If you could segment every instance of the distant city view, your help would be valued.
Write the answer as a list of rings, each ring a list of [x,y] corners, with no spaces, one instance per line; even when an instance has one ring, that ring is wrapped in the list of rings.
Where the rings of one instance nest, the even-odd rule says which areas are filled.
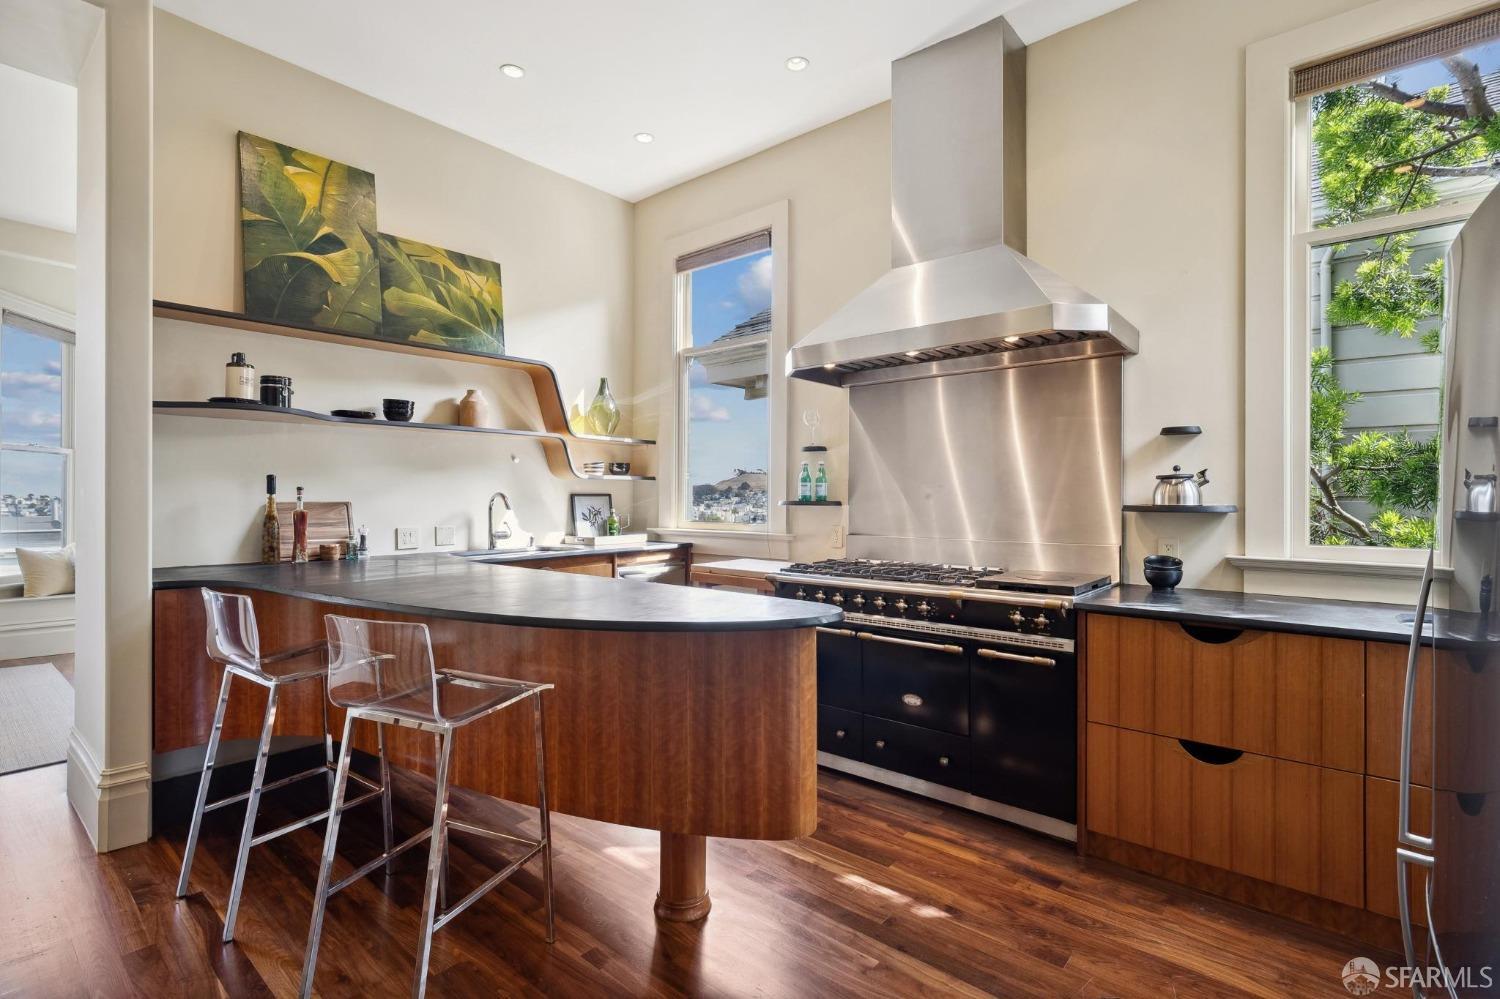
[[[21,496],[7,494],[0,495],[0,548],[40,548],[59,547],[63,544],[62,502],[60,497],[29,493]]]
[[[768,491],[768,477],[766,471],[736,469],[733,477],[716,483],[693,485],[692,521],[712,523],[761,524],[767,523]]]

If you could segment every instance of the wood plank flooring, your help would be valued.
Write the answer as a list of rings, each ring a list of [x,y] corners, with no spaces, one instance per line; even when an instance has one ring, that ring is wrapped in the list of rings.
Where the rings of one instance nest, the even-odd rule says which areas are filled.
[[[819,829],[813,836],[783,843],[712,840],[708,864],[714,911],[702,925],[656,923],[651,914],[657,867],[657,834],[562,816],[555,816],[558,936],[551,948],[542,941],[539,875],[525,870],[437,934],[429,993],[435,996],[1204,996],[1343,996],[1339,968],[1356,953],[1393,964],[1395,956],[1096,861],[1081,859],[1068,847],[989,819],[825,772],[820,775]],[[155,840],[97,858],[65,802],[63,766],[0,777],[0,996],[278,996],[295,995],[321,840],[319,825],[253,850],[236,944],[220,945],[218,939],[241,812],[226,808],[207,819],[188,899],[172,897],[186,828],[181,819],[160,819]],[[395,878],[371,877],[335,897],[329,908],[316,986],[322,996],[400,996],[410,987],[425,851],[401,857]],[[378,810],[367,804],[345,817],[340,845],[341,869],[378,851]],[[455,838],[454,889],[474,885],[497,858],[491,843]],[[428,822],[429,792],[417,778],[403,778],[398,789],[398,838]],[[321,780],[267,796],[261,829],[320,800]],[[456,815],[533,830],[524,810],[459,794]]]

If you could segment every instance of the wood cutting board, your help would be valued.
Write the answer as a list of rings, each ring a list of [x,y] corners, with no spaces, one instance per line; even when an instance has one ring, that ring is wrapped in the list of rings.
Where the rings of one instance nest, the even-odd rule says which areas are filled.
[[[316,560],[319,543],[345,542],[354,532],[352,517],[352,503],[348,501],[330,501],[326,502],[304,502],[304,508],[308,514],[308,551],[310,559]],[[287,562],[292,561],[294,502],[278,502],[276,506],[280,529],[280,561]]]

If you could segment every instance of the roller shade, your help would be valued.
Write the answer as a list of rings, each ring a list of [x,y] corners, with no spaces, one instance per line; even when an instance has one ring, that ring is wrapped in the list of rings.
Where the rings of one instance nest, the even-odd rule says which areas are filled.
[[[1291,76],[1291,96],[1294,100],[1373,78],[1411,64],[1453,54],[1463,49],[1500,38],[1500,6],[1450,22],[1295,69]]]
[[[679,256],[676,260],[676,271],[680,273],[697,269],[727,260],[770,249],[771,245],[771,233],[768,229],[735,238],[716,245]]]

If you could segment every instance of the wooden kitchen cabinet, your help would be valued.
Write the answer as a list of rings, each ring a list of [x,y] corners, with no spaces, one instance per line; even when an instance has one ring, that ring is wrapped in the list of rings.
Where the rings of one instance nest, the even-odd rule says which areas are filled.
[[[1399,785],[1397,781],[1370,776],[1365,779],[1365,860],[1366,908],[1393,918],[1399,918],[1396,857],[1399,804]],[[1413,784],[1411,791],[1411,831],[1421,836],[1431,835],[1432,791],[1427,787]],[[1407,865],[1408,891],[1415,922],[1426,924],[1425,896],[1426,872],[1420,867]]]
[[[1399,761],[1405,676],[1409,649],[1406,644],[1372,642],[1367,644],[1366,663],[1366,773],[1391,781],[1399,780]],[[1411,779],[1414,783],[1432,786],[1432,691],[1431,658],[1428,654],[1419,657],[1416,689],[1414,700]]]
[[[608,555],[602,556],[589,555],[573,558],[556,558],[523,563],[525,567],[593,576],[611,577],[615,575],[614,558]]]
[[[1361,773],[1365,756],[1365,643],[1357,641],[1242,629],[1202,627],[1141,618],[1088,614],[1087,621],[1087,693],[1088,721],[1246,751],[1253,754]]]
[[[1088,831],[1353,906],[1364,902],[1364,780],[1357,774],[1092,723],[1087,727],[1086,819]]]

